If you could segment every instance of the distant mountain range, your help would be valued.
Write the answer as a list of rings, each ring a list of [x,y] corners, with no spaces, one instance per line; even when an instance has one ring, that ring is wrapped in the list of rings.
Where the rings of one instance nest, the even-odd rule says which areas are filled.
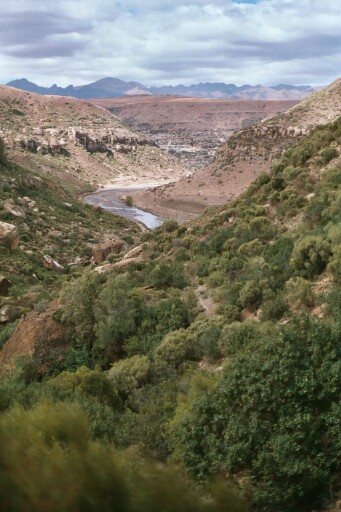
[[[300,85],[298,86],[283,84],[267,87],[260,85],[253,86],[249,85],[236,86],[235,84],[215,83],[206,82],[188,86],[183,85],[154,87],[147,87],[137,82],[126,82],[120,79],[107,77],[92,83],[81,86],[76,86],[70,85],[64,88],[60,87],[55,84],[50,87],[42,87],[23,78],[9,82],[7,85],[18,89],[43,95],[48,95],[67,96],[82,99],[107,98],[142,95],[169,95],[190,97],[211,98],[243,99],[248,100],[299,100],[315,91],[319,89],[308,85]]]

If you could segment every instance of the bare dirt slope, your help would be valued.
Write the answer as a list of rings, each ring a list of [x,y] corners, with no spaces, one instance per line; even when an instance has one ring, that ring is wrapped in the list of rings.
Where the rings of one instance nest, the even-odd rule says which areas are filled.
[[[67,97],[43,96],[0,85],[0,135],[12,152],[12,156],[23,164],[28,160],[28,165],[34,165],[41,170],[69,180],[85,180],[95,185],[112,181],[120,183],[138,181],[165,183],[186,174],[177,161],[164,154],[149,137],[134,133],[125,126],[109,111],[85,101]]]
[[[181,163],[194,170],[198,169],[211,162],[218,147],[235,131],[246,127],[260,120],[287,110],[299,101],[257,101],[191,98],[175,96],[136,96],[129,98],[117,98],[92,100],[94,104],[107,108],[132,129],[148,136],[160,147],[168,153],[177,156]]]
[[[341,78],[326,88],[306,98],[287,112],[263,121],[241,130],[230,137],[227,142],[220,147],[212,164],[189,177],[182,179],[176,183],[157,188],[149,192],[133,194],[135,202],[142,207],[148,207],[158,213],[174,218],[180,222],[195,217],[209,205],[225,203],[242,193],[257,176],[263,171],[269,171],[272,164],[283,152],[287,148],[297,142],[314,127],[319,124],[325,124],[335,119],[341,115]]]

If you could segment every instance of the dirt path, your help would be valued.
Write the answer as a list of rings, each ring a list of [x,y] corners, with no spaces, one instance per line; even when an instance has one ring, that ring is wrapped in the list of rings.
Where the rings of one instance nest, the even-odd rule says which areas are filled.
[[[195,293],[199,303],[205,315],[211,317],[215,317],[216,315],[217,306],[209,295],[208,290],[206,285],[200,285],[195,289]]]

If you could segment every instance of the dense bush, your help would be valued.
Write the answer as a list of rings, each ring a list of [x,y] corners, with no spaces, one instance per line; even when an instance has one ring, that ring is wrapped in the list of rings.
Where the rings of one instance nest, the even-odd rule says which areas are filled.
[[[122,354],[122,348],[125,340],[136,332],[142,308],[143,297],[134,291],[133,284],[127,276],[123,275],[112,275],[108,279],[105,285],[102,289],[98,297],[95,310],[96,324],[96,340],[93,347],[94,358],[106,367]]]
[[[137,389],[147,382],[150,368],[150,363],[147,357],[137,355],[114,363],[109,372],[108,376],[115,390],[124,396],[128,396],[132,391]]]
[[[0,502],[3,510],[21,512],[72,512],[76,510],[112,512],[179,512],[218,512],[224,510],[236,511],[242,506],[230,491],[224,491],[224,505],[220,504],[221,497],[218,493],[208,502],[191,491],[188,483],[171,469],[142,463],[128,455],[117,452],[111,445],[92,442],[85,415],[76,406],[62,404],[53,406],[43,404],[29,411],[18,407],[0,417]]]
[[[322,498],[330,492],[331,476],[339,467],[338,455],[341,445],[339,425],[341,420],[339,393],[341,382],[340,363],[341,357],[340,338],[340,325],[323,324],[315,320],[304,319],[279,332],[255,338],[251,348],[237,353],[227,366],[216,387],[188,402],[186,415],[182,408],[176,427],[177,454],[187,469],[199,478],[204,478],[215,473],[226,472],[249,478],[253,500],[260,505],[267,506],[284,511],[307,510],[318,506]]]
[[[336,247],[330,260],[327,268],[329,272],[331,272],[334,278],[337,282],[341,282],[341,246],[337,246],[339,247]]]
[[[314,305],[314,295],[311,283],[305,279],[301,277],[291,277],[287,282],[285,288],[286,294],[286,298],[290,306],[294,309],[303,309],[311,307]]]
[[[224,356],[229,356],[243,350],[248,347],[254,341],[259,337],[259,326],[255,322],[249,321],[241,322],[233,322],[229,325],[226,325],[223,329],[219,343],[219,347]]]
[[[91,347],[94,340],[95,332],[94,334],[95,321],[94,306],[100,287],[101,280],[99,275],[87,269],[79,278],[68,283],[63,288],[61,294],[61,301],[63,308],[62,319],[66,322],[73,325],[77,337],[84,343]]]
[[[162,376],[173,375],[181,366],[181,365],[187,361],[199,358],[201,354],[200,347],[196,342],[196,338],[185,330],[181,329],[167,335],[157,349],[156,348],[154,359],[154,368],[158,375]]]
[[[295,245],[290,262],[293,268],[303,275],[303,277],[312,277],[321,273],[325,268],[331,255],[331,251],[330,244],[320,236],[316,235],[309,235],[299,240]]]
[[[154,266],[149,273],[148,280],[151,286],[158,288],[172,287],[179,288],[184,288],[186,285],[186,279],[184,273],[183,267],[181,263],[177,262],[172,265],[164,263],[159,263]]]
[[[256,281],[252,280],[248,280],[240,291],[239,296],[239,300],[242,307],[249,308],[256,308],[261,304],[263,293],[262,295],[262,290],[260,286]]]

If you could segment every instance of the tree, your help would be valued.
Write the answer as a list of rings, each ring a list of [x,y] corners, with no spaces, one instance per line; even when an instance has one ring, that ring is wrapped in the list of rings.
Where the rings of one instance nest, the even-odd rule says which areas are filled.
[[[60,295],[63,308],[62,319],[69,324],[73,325],[77,337],[91,347],[94,340],[94,329],[95,323],[94,306],[97,295],[99,291],[101,279],[99,275],[89,269],[84,272],[80,278],[72,281],[64,286]]]
[[[128,277],[124,275],[110,276],[100,293],[95,307],[96,329],[96,339],[93,349],[93,353],[96,360],[106,368],[120,356],[125,341],[137,331],[141,314],[142,304],[142,297],[133,291],[133,286]]]

